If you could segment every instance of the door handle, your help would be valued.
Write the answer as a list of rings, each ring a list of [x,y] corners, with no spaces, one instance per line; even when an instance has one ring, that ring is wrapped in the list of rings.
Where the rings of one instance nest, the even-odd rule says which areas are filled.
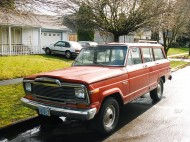
[[[145,68],[148,66],[146,65],[142,66]]]

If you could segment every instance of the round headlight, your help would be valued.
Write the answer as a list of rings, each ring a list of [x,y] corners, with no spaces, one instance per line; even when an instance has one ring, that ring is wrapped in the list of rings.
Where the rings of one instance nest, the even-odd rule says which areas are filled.
[[[84,89],[75,89],[75,95],[77,98],[84,99],[85,97],[85,93]]]
[[[32,89],[31,83],[25,83],[25,89],[26,91],[30,91],[31,93]]]

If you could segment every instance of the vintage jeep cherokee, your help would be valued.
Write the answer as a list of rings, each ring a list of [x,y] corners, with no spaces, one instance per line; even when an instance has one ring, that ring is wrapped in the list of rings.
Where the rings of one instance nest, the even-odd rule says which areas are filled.
[[[163,86],[167,79],[171,79],[170,70],[170,64],[166,57],[162,46],[158,44],[138,43],[130,43],[126,44],[113,44],[99,45],[95,47],[83,48],[80,53],[70,68],[63,69],[34,75],[24,78],[23,84],[26,96],[21,99],[24,105],[37,111],[40,116],[49,116],[46,118],[57,117],[66,117],[70,119],[85,120],[92,123],[96,123],[96,127],[98,131],[104,134],[109,134],[113,132],[117,125],[121,108],[123,104],[125,104],[149,92],[153,101],[159,101],[162,97],[164,87]]]

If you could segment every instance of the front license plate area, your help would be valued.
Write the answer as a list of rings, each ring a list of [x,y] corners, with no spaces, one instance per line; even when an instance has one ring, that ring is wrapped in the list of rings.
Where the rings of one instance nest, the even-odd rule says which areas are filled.
[[[45,107],[39,107],[39,114],[46,116],[50,116],[50,112],[49,108]]]

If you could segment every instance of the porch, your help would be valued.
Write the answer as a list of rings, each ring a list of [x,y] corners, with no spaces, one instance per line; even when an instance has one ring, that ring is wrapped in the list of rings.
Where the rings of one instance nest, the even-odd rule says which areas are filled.
[[[0,44],[0,56],[9,55],[15,55],[30,54],[41,54],[45,53],[41,50],[41,46],[24,45],[14,45]]]
[[[14,26],[0,26],[0,56],[9,55],[13,55],[32,54],[39,54],[44,53],[41,47],[42,47],[41,44],[40,40],[41,36],[41,28],[28,27]]]

